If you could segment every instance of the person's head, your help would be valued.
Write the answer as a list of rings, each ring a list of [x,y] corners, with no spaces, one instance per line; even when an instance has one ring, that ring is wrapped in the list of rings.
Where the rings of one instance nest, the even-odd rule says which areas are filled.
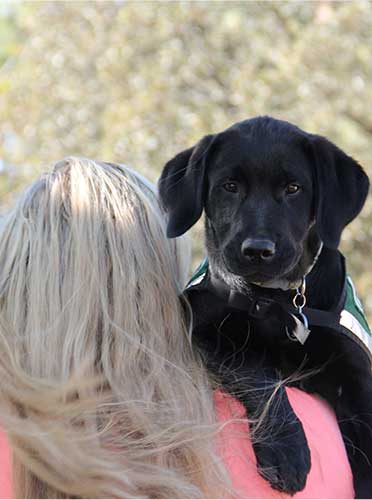
[[[164,219],[151,184],[134,172],[122,166],[83,159],[69,158],[56,164],[52,171],[32,184],[0,224],[0,422],[8,432],[15,459],[15,494],[22,497],[195,497],[217,494],[210,489],[223,469],[213,452],[213,406],[210,384],[201,363],[193,354],[178,295],[186,279],[189,261],[188,243],[166,239]]]

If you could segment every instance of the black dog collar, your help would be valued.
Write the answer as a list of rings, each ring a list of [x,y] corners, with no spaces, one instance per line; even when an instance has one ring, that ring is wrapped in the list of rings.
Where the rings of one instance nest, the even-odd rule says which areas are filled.
[[[208,259],[205,259],[195,272],[186,289],[196,288],[204,288],[208,281],[208,289],[234,309],[245,311],[253,319],[266,319],[275,311],[279,317],[288,314],[298,318],[304,323],[303,319],[299,315],[299,310],[292,301],[297,291],[291,290],[274,292],[274,298],[269,298],[263,295],[264,290],[259,285],[252,285],[247,294],[230,289],[223,280],[209,277]],[[346,273],[345,259],[342,255],[343,280],[344,284],[336,306],[333,310],[327,311],[303,306],[300,311],[306,318],[308,323],[305,327],[325,327],[346,335],[362,347],[369,357],[372,367],[372,335],[365,317],[363,309],[351,279]],[[302,342],[299,338],[301,344],[306,341],[307,335]]]

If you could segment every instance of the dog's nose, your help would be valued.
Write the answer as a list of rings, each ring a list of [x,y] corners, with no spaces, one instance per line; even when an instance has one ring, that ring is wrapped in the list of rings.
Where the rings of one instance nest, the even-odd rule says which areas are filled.
[[[241,248],[241,252],[244,257],[248,260],[257,262],[262,261],[268,262],[274,257],[275,253],[275,243],[270,240],[264,239],[260,239],[248,238],[243,241]]]

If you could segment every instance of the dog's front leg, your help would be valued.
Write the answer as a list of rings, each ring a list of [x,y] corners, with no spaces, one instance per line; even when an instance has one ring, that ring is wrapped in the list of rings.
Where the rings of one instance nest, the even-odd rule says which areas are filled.
[[[345,445],[353,475],[355,498],[372,498],[372,376],[369,358],[356,342],[339,333],[333,334],[324,330],[314,330],[305,345],[308,349],[309,360],[318,358],[319,365],[311,377],[304,378],[302,382],[308,392],[317,393],[330,403],[335,412]],[[319,359],[319,353],[323,354],[323,359]],[[315,341],[321,338],[321,344]]]
[[[340,396],[336,406],[336,413],[347,450],[349,460],[353,474],[355,498],[372,498],[372,382],[370,373],[365,373],[363,379],[354,376],[339,387]]]
[[[254,340],[247,346],[239,329],[244,322],[240,318],[238,323],[229,328],[229,332],[235,332],[235,336],[225,334],[221,329],[211,325],[194,329],[193,338],[196,347],[201,352],[208,370],[216,376],[226,391],[236,397],[245,407],[252,431],[252,442],[256,455],[259,472],[270,484],[275,489],[291,494],[301,491],[305,486],[311,463],[310,454],[302,424],[292,410],[283,384],[274,368],[270,368],[270,360],[265,358],[264,348],[253,349]]]
[[[311,458],[305,434],[301,423],[291,408],[284,386],[273,369],[265,368],[251,364],[248,368],[239,367],[237,371],[230,370],[222,375],[222,381],[226,390],[236,397],[245,407],[251,424],[252,434],[252,443],[256,455],[259,472],[271,485],[275,489],[291,494],[301,491],[305,486],[307,477],[311,464]]]

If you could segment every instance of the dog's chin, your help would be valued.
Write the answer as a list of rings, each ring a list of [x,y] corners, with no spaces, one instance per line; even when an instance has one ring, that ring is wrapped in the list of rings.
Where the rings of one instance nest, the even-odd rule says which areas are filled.
[[[299,286],[300,279],[293,278],[287,279],[284,273],[272,274],[255,273],[248,276],[244,276],[244,281],[247,285],[249,284],[253,284],[269,288],[279,288],[286,289],[295,287]]]

